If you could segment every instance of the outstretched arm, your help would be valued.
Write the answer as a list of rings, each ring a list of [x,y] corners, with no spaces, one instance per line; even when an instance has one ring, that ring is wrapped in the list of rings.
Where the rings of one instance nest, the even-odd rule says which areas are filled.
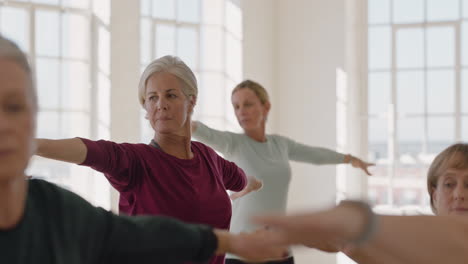
[[[211,128],[202,123],[198,121],[192,121],[192,134],[195,139],[211,147],[217,151],[226,154],[230,152],[233,146],[233,138],[235,134],[227,131],[222,131]]]
[[[343,154],[327,148],[311,146],[297,142],[288,138],[284,138],[287,145],[289,157],[292,160],[301,162],[305,162],[318,165],[337,164],[350,163],[353,167],[362,169],[367,175],[371,175],[368,170],[369,165],[370,166],[376,165],[374,164],[363,161],[360,159],[349,154]]]
[[[435,264],[440,263],[465,263],[468,259],[468,220],[463,217],[429,216],[386,216],[382,215],[376,216],[377,224],[374,233],[369,235],[368,240],[360,244],[353,244],[361,235],[367,227],[366,213],[358,206],[352,206],[344,204],[328,211],[290,216],[278,216],[262,217],[258,219],[259,223],[278,229],[277,238],[271,240],[276,244],[303,244],[307,246],[328,251],[343,251],[361,263],[415,263]]]
[[[85,161],[87,154],[87,148],[81,139],[77,138],[70,139],[53,140],[49,139],[36,139],[37,148],[36,155],[43,157],[77,164],[81,164]]]
[[[350,163],[354,168],[358,168],[363,170],[367,175],[371,175],[372,174],[368,171],[368,167],[373,166],[375,166],[375,164],[366,162],[358,158],[351,155],[352,154],[346,154],[344,158],[344,163]]]

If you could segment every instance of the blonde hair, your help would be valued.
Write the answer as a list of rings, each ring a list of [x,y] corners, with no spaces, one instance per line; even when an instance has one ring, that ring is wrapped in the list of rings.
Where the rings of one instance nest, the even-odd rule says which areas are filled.
[[[37,111],[38,104],[37,99],[37,94],[35,86],[35,80],[33,72],[31,67],[26,56],[16,44],[12,41],[0,35],[0,58],[5,58],[14,62],[20,66],[26,73],[29,80],[29,88],[31,93],[31,97],[34,108]]]
[[[437,213],[435,206],[434,208],[433,197],[434,189],[436,189],[439,177],[448,169],[464,169],[468,168],[468,144],[462,143],[458,143],[450,146],[437,155],[434,160],[431,164],[427,174],[427,187],[430,198],[431,207],[434,213]]]
[[[256,82],[251,80],[244,80],[236,86],[233,90],[231,94],[231,97],[236,92],[242,89],[248,88],[256,94],[262,104],[267,104],[265,103],[270,102],[268,94],[266,90],[263,86]]]
[[[157,59],[151,62],[145,69],[140,78],[138,91],[139,101],[144,109],[145,99],[146,87],[148,79],[154,74],[162,72],[166,72],[172,74],[178,78],[181,82],[182,86],[182,91],[186,97],[194,96],[197,97],[198,93],[197,81],[195,76],[191,69],[179,58],[175,56],[168,55]]]

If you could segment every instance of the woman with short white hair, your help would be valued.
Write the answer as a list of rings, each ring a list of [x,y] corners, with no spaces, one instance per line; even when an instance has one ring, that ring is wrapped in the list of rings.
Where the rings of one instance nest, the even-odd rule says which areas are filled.
[[[201,143],[191,141],[191,118],[197,99],[198,88],[195,76],[188,66],[177,57],[165,56],[154,61],[148,65],[141,77],[138,91],[140,104],[146,110],[146,116],[155,132],[150,144],[118,144],[114,142],[101,140],[97,141],[81,138],[55,140],[37,139],[37,155],[44,157],[87,166],[103,173],[112,185],[120,194],[119,208],[122,213],[129,215],[165,215],[193,223],[201,223],[222,229],[229,229],[231,217],[231,202],[226,190],[245,193],[261,188],[261,183],[252,178],[249,182],[242,169],[221,157],[212,149]],[[218,256],[210,260],[211,264],[224,264],[224,256]]]
[[[100,208],[96,208],[75,194],[43,180],[38,179],[26,180],[25,170],[34,151],[37,110],[37,100],[32,72],[26,57],[13,42],[0,36],[0,250],[0,263],[17,264],[42,263],[55,264],[63,263],[72,264],[78,263],[83,264],[108,263],[122,264],[139,263],[181,263],[185,261],[205,262],[215,254],[222,254],[226,252],[237,252],[252,260],[280,257],[284,251],[281,247],[265,248],[262,243],[268,238],[268,232],[242,235],[232,235],[225,231],[202,225],[188,224],[166,217],[139,217],[117,216]]]

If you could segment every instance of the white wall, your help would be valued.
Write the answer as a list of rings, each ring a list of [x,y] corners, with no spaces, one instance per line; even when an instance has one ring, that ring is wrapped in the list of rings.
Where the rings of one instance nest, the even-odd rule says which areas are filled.
[[[322,146],[334,149],[336,144],[336,68],[345,68],[345,0],[243,0],[244,22],[244,76],[255,79],[269,87],[272,93],[274,111],[270,117],[270,122],[274,123],[269,132],[282,134],[304,143],[317,146]],[[336,185],[335,166],[315,166],[293,163],[293,178],[290,188],[288,207],[290,211],[306,209],[312,210],[332,205],[335,201]],[[336,263],[336,256],[307,249],[295,251],[296,263]]]
[[[251,79],[258,82],[264,86],[268,91],[272,101],[272,106],[267,127],[268,131],[276,131],[277,127],[276,124],[277,122],[276,117],[278,108],[276,98],[276,77],[275,79],[277,61],[276,50],[277,50],[276,31],[276,0],[243,0],[241,4],[243,15],[243,59],[244,79]]]
[[[123,142],[140,143],[140,107],[137,96],[137,90],[139,78],[139,39],[140,37],[139,30],[139,9],[140,11],[139,1],[115,0],[111,0],[111,17],[110,21],[111,35],[111,85],[112,89],[111,96],[111,140],[117,142]],[[111,203],[112,211],[118,212],[118,204],[119,196],[118,192],[112,189],[111,196]]]

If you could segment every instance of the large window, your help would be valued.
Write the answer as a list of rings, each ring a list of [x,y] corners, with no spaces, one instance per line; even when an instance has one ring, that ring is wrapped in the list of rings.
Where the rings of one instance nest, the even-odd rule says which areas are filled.
[[[141,0],[141,70],[154,59],[167,55],[176,55],[186,62],[195,73],[197,77],[199,89],[198,101],[193,118],[205,122],[211,126],[222,129],[233,129],[236,124],[230,101],[230,92],[233,88],[242,78],[242,17],[240,8],[229,0]],[[144,114],[142,110],[142,142],[149,142],[154,133],[147,120],[143,118]]]
[[[421,206],[427,210],[429,200],[426,189],[426,174],[428,166],[438,152],[454,142],[468,139],[468,0],[368,0],[368,94],[368,110],[367,114],[369,155],[369,159],[377,164],[374,176],[369,178],[369,196],[374,205],[388,205],[393,208],[409,205]]]
[[[75,137],[98,138],[107,138],[109,134],[109,44],[109,0],[92,1],[88,0],[20,0],[16,1],[0,1],[0,33],[14,40],[28,54],[36,73],[39,107],[37,137],[53,139]],[[85,168],[51,160],[34,157],[29,173],[33,176],[46,178],[80,194],[89,200],[105,207],[109,206],[108,188],[103,177],[96,177],[94,172]],[[94,188],[99,188],[100,192],[95,192]]]

